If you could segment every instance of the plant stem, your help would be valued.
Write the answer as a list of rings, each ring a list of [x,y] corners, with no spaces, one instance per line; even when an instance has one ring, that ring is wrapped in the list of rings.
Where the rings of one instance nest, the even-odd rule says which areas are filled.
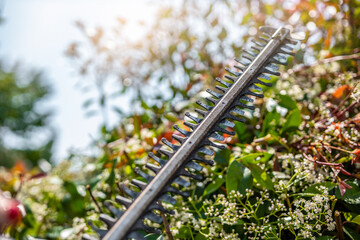
[[[341,214],[340,212],[336,210],[334,214],[335,219],[336,223],[337,235],[339,239],[339,240],[343,240],[345,239],[344,236],[343,228],[342,227]]]
[[[86,185],[86,188],[89,193],[90,196],[93,201],[97,207],[99,212],[102,213],[103,213],[103,212],[95,197],[94,197],[90,187],[90,185]]]

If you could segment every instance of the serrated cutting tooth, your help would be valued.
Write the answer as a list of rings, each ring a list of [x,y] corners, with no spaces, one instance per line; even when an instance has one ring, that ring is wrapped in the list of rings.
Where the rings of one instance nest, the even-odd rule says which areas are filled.
[[[164,201],[173,205],[177,204],[176,203],[176,200],[174,198],[167,194],[163,194],[160,198],[160,200]]]
[[[101,237],[99,238],[104,238],[108,231],[109,230],[106,230],[98,228],[95,226],[94,225],[92,222],[93,221],[88,221],[88,225]]]
[[[169,147],[175,152],[181,147],[176,145],[175,145],[170,142],[165,138],[163,137],[161,140],[163,143]]]
[[[203,103],[199,100],[197,100],[196,103],[200,106],[207,110],[207,111],[211,111],[213,107],[211,106],[209,106]]]
[[[257,77],[260,78],[270,81],[268,80],[271,80],[271,77],[265,74],[262,73]]]
[[[150,182],[153,178],[153,177],[147,174],[142,171],[141,171],[139,167],[135,167],[134,172],[141,176],[142,177],[148,182]]]
[[[206,112],[204,111],[199,109],[195,109],[195,113],[196,112],[204,117],[207,116],[208,112],[207,110]]]
[[[244,115],[245,112],[242,110],[236,107],[233,108],[229,111],[232,112],[233,112],[240,115]]]
[[[160,164],[160,166],[164,166],[165,165],[167,161],[160,158],[155,155],[154,153],[150,152],[149,151],[148,156]]]
[[[272,63],[279,64],[286,66],[289,64],[286,62],[280,61],[274,58],[271,58],[270,60]]]
[[[270,83],[267,83],[262,81],[258,79],[257,79],[253,82],[259,84],[269,87],[270,87],[274,84]]]
[[[244,100],[242,101],[246,101],[250,103],[251,103],[255,102],[253,101],[255,100],[245,95],[243,95],[239,97],[239,101]]]
[[[163,220],[162,219],[160,216],[150,211],[151,212],[147,212],[144,216],[144,218],[146,218],[152,221],[153,222],[157,222],[155,223],[161,224]]]
[[[123,184],[121,184],[120,187],[128,196],[130,196],[133,200],[137,198],[140,193],[135,191],[131,190],[128,188]]]
[[[255,108],[255,106],[251,105],[247,105],[243,103],[238,101],[238,102],[235,103],[235,106],[240,106],[238,107],[246,108],[252,110],[256,109]]]
[[[245,49],[243,52],[253,57],[256,57],[258,54],[249,50]]]
[[[184,197],[188,197],[189,195],[189,193],[188,192],[184,192],[177,189],[171,186],[166,186],[168,187],[165,187],[164,191],[167,192],[173,193],[179,195],[183,196]],[[172,211],[168,211],[168,213],[172,213]]]
[[[191,132],[185,130],[180,128],[178,125],[174,125],[173,128],[175,129],[186,137],[189,137],[191,134]]]
[[[234,65],[234,67],[244,72],[246,68],[244,67],[242,67],[238,65]]]
[[[223,120],[219,123],[227,127],[233,128],[235,125],[234,123],[226,119]]]
[[[208,165],[212,166],[214,165],[214,161],[213,160],[209,160],[205,159],[204,158],[200,156],[196,153],[197,154],[192,155],[191,159],[194,160],[202,162]]]
[[[247,119],[237,117],[229,113],[225,114],[225,116],[226,118],[234,120],[240,122],[245,122],[246,120]]]
[[[157,151],[162,154],[163,154],[163,155],[168,157],[170,159],[174,154],[174,152],[171,152],[161,148]]]
[[[118,195],[115,199],[116,201],[117,202],[123,205],[127,208],[129,208],[132,202],[133,201],[129,199]]]
[[[242,58],[244,58],[252,62],[254,59],[255,58],[250,55],[244,55],[246,54],[242,55]],[[236,65],[235,67],[237,67]]]
[[[279,70],[279,67],[277,65],[270,63],[266,66],[266,67],[271,69],[275,71]]]
[[[148,163],[147,164],[146,162],[145,167],[152,171],[156,174],[161,170],[161,167]]]
[[[228,76],[230,75],[225,75],[225,78],[231,81],[236,82],[238,79],[236,77]]]
[[[281,47],[280,50],[279,48],[277,52],[280,53],[288,55],[295,56],[295,53],[294,52],[290,52],[282,49]]]
[[[227,67],[225,67],[225,70],[229,73],[237,77],[241,76],[241,73],[234,71]]]
[[[232,84],[224,81],[219,78],[216,78],[216,81],[225,86],[228,88],[229,88],[233,85]]]
[[[117,220],[106,214],[101,213],[99,217],[100,220],[106,224],[108,228],[110,228],[115,224]]]
[[[177,141],[181,144],[183,144],[186,140],[188,138],[185,138],[175,134],[174,135],[173,133],[172,138]]]
[[[253,89],[257,91],[262,91],[262,88],[254,84],[252,84],[251,87],[251,89]]]
[[[107,209],[115,216],[119,219],[124,213],[124,212],[113,206],[110,202],[106,201],[105,202],[104,204]]]
[[[198,118],[192,115],[188,112],[186,112],[185,115],[186,116],[194,121],[198,124],[204,119]]]
[[[225,129],[224,129],[217,125],[214,130],[220,132],[233,136],[235,135],[235,132],[233,131],[229,131]]]
[[[209,137],[212,138],[213,138],[219,141],[223,141],[226,139],[224,137],[215,132],[211,133]]]
[[[271,40],[265,38],[261,36],[257,37],[262,41],[267,43]]]
[[[150,227],[145,225],[142,220],[144,219],[140,219],[135,223],[136,224],[132,226],[131,230],[143,230],[148,232],[160,234],[161,232],[158,230],[156,230]]]
[[[205,99],[215,105],[220,101],[218,100],[217,100],[211,97],[205,97]]]
[[[140,189],[143,190],[147,185],[147,184],[141,181],[136,179],[132,179],[131,182],[132,184],[136,186]]]
[[[201,171],[203,168],[202,166],[192,161],[189,161],[185,166],[189,168],[191,168],[197,171]]]
[[[179,184],[180,185],[184,187],[188,187],[190,186],[190,182],[189,182],[184,179],[180,177],[178,177],[174,179],[173,183]]]
[[[261,52],[261,49],[254,46],[251,46],[251,49],[254,49],[256,51]]]
[[[276,76],[280,76],[280,73],[279,72],[275,72],[268,69],[264,67],[262,70],[263,73],[271,74]]]
[[[207,89],[206,92],[207,92],[213,96],[219,99],[220,99],[224,96],[222,94],[215,92],[209,89]]]
[[[212,156],[214,153],[215,152],[205,147],[203,147],[201,148],[197,151],[207,155]]]
[[[225,93],[226,93],[228,89],[226,88],[221,87],[217,85],[216,84],[215,88]]]
[[[205,141],[204,139],[204,144],[208,146],[214,147],[220,149],[224,149],[225,147],[224,145],[220,145],[215,143],[214,142],[209,140],[210,139],[206,139]]]
[[[190,123],[185,121],[184,124],[186,126],[192,129],[193,130],[195,130],[198,125],[196,124]]]
[[[252,91],[249,90],[251,89],[247,89],[245,93],[245,94],[253,96],[260,98],[264,98],[264,95],[263,94],[259,94]]]
[[[260,47],[264,47],[266,45],[258,41],[255,40],[257,39],[252,38],[251,41],[252,42],[258,46]]]
[[[246,67],[249,65],[251,64],[249,62],[245,62],[243,59],[235,58],[234,59],[235,61],[241,64]]]

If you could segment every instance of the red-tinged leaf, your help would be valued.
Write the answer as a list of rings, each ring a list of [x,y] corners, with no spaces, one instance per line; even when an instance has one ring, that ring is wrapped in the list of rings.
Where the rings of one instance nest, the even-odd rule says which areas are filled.
[[[346,181],[341,181],[339,178],[339,189],[342,197],[345,193],[346,191],[346,189],[352,189],[352,187],[346,183],[344,182]]]
[[[39,173],[31,176],[28,180],[40,178],[48,176],[47,175],[47,173],[41,172],[43,173]]]

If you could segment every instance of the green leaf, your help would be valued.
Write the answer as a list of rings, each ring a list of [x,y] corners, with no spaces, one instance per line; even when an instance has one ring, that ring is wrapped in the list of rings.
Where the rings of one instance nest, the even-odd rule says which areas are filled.
[[[115,167],[117,163],[117,159],[114,159],[113,162],[110,174],[106,181],[106,183],[107,183],[111,186],[113,186],[114,185],[116,176],[115,175]]]
[[[321,192],[315,188],[317,188],[323,186],[327,188],[328,190],[329,191],[333,189],[337,184],[332,182],[324,182],[322,183],[318,183],[310,186],[306,189],[304,193],[308,193],[321,194]]]
[[[281,134],[283,134],[283,133],[295,130],[299,127],[302,121],[301,116],[301,114],[299,110],[297,109],[293,109],[288,115],[285,123],[283,126],[282,131],[281,129]]]
[[[237,161],[242,163],[246,165],[249,164],[253,164],[264,163],[268,161],[273,155],[273,154],[262,152],[264,153],[253,153],[249,154],[237,159]]]
[[[353,180],[355,181],[347,181],[345,182],[353,188],[349,189],[346,189],[346,191],[344,195],[342,197],[341,195],[338,187],[336,187],[335,194],[338,199],[340,199],[349,204],[356,204],[356,205],[360,204],[360,189],[359,185],[358,180]]]
[[[251,170],[252,175],[260,185],[269,190],[274,190],[273,182],[272,181],[270,176],[258,166],[255,164],[250,164],[246,166]]]
[[[346,221],[355,223],[359,225],[360,225],[360,215],[354,214],[356,213],[345,212],[343,213],[346,220]]]
[[[227,172],[226,181],[226,188],[228,195],[232,190],[237,191],[241,192],[240,193],[244,195],[245,193],[245,189],[250,189],[252,185],[253,181],[251,173],[251,171],[242,164],[234,160],[230,164]]]
[[[219,176],[214,180],[213,181],[213,182],[206,186],[206,187],[204,191],[203,196],[205,196],[214,192],[220,188],[223,184],[225,181],[224,177],[221,176],[220,178]]]
[[[292,99],[292,98],[287,95],[278,95],[279,97],[279,105],[290,110],[298,109],[297,104],[297,102]]]
[[[360,239],[360,234],[356,233],[355,231],[350,228],[343,226],[343,231],[348,235],[350,239],[355,240],[356,240]]]
[[[165,118],[171,122],[176,122],[178,120],[174,114],[172,113],[168,113],[164,115]]]
[[[275,111],[273,111],[268,113],[267,113],[265,118],[263,122],[262,129],[262,131],[259,137],[263,137],[267,135],[271,129],[276,129],[274,128],[280,124],[280,119],[281,117],[279,113]]]

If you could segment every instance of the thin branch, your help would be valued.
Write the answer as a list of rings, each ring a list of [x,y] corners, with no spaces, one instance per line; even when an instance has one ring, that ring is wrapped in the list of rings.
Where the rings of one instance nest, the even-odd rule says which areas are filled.
[[[99,212],[102,213],[103,213],[103,212],[95,197],[94,197],[90,187],[90,185],[86,185],[86,188],[89,193],[90,196],[93,201],[97,207]]]
[[[174,240],[174,239],[171,232],[168,221],[164,213],[160,211],[160,214],[163,220],[163,222],[165,229],[166,235],[168,236],[169,240]],[[158,201],[159,206],[163,207],[161,201]]]

